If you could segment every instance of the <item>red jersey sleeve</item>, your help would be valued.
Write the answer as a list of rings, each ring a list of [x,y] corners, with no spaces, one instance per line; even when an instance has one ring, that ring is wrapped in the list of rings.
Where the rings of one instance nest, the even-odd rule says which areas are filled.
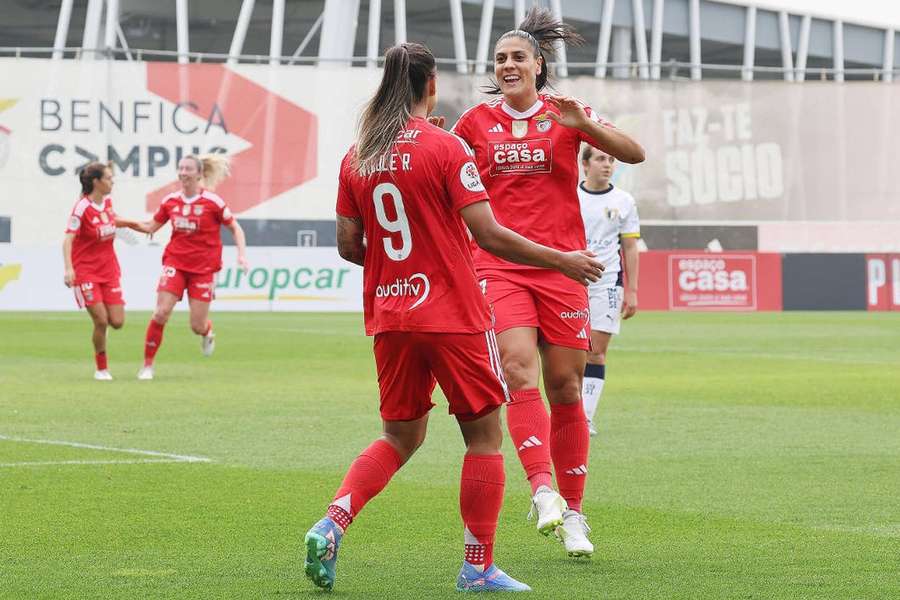
[[[81,227],[81,220],[88,203],[85,198],[80,198],[73,208],[68,220],[65,232],[67,234],[77,234]]]
[[[234,222],[234,217],[230,209],[227,205],[223,204],[220,211],[219,217],[220,221],[223,225],[227,226]]]
[[[165,208],[166,201],[165,198],[160,205],[156,212],[153,216],[153,220],[161,224],[165,224],[169,219],[168,211]]]
[[[473,111],[477,106],[467,110],[467,111],[462,114],[454,126],[450,129],[450,133],[454,134],[465,140],[467,144],[472,145],[471,129],[471,116]]]
[[[336,205],[336,212],[338,215],[350,218],[361,218],[360,211],[354,200],[349,179],[350,160],[352,150],[345,155],[340,168],[338,193]]]
[[[449,196],[452,210],[456,212],[467,206],[476,202],[488,200],[488,195],[481,180],[474,153],[463,139],[451,133],[451,137],[447,142],[447,157],[444,170],[444,184]]]

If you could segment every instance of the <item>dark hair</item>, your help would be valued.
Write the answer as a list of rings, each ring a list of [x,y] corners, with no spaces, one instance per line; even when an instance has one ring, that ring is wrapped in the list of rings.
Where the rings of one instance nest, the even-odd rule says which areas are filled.
[[[514,37],[522,39],[529,43],[535,56],[542,58],[542,68],[536,79],[536,88],[539,92],[547,85],[549,73],[547,57],[555,58],[556,52],[556,43],[560,42],[570,45],[581,45],[585,39],[571,26],[559,20],[546,8],[533,7],[527,13],[517,29],[509,31],[500,36],[495,45],[505,39]],[[502,94],[501,89],[498,83],[492,79],[490,84],[483,89],[490,94]]]
[[[592,158],[593,149],[590,144],[584,144],[584,146],[581,154],[581,158],[582,162],[587,162]]]
[[[426,92],[426,84],[435,74],[435,58],[426,46],[416,43],[403,43],[389,48],[385,54],[382,80],[375,94],[367,104],[360,118],[353,162],[354,169],[361,174],[371,173],[382,157],[390,152],[398,135],[406,126],[411,116],[412,106],[422,100]]]
[[[98,162],[91,162],[77,172],[82,189],[82,195],[92,194],[94,186],[94,181],[102,178],[106,170],[110,168],[108,165]]]

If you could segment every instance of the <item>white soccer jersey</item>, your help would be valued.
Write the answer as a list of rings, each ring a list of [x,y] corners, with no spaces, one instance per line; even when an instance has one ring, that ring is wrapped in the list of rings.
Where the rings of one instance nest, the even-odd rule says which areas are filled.
[[[583,182],[578,185],[578,193],[588,249],[596,254],[598,259],[605,267],[601,280],[591,284],[591,287],[607,287],[622,285],[620,250],[620,237],[640,237],[640,229],[638,213],[635,201],[629,193],[610,185],[605,191],[593,192],[586,190]]]

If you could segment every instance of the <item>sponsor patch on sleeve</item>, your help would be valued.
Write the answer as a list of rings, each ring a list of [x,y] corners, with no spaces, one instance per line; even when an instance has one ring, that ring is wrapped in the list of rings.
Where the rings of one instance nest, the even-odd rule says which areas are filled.
[[[229,208],[225,207],[222,214],[222,217],[224,221],[228,221],[232,219],[233,216]]]
[[[481,192],[485,190],[478,171],[477,167],[473,162],[469,161],[463,165],[460,171],[460,179],[463,186],[468,190],[472,192]]]

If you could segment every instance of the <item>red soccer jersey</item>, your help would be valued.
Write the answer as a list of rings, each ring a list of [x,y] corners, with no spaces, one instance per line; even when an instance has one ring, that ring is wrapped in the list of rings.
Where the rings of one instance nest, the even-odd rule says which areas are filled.
[[[164,199],[153,218],[157,222],[162,224],[170,220],[172,224],[172,235],[163,255],[163,264],[191,273],[207,273],[220,271],[222,263],[222,244],[220,230],[221,225],[228,225],[234,220],[231,212],[219,196],[207,190],[201,190],[199,194],[191,198],[185,198],[181,192],[171,194]]]
[[[72,250],[72,261],[76,277],[75,284],[90,282],[114,282],[120,278],[120,268],[113,245],[116,232],[115,217],[110,197],[103,198],[102,206],[98,207],[88,197],[82,197],[73,208],[66,231],[75,235]]]
[[[544,101],[545,95],[540,95],[532,109],[521,113],[507,106],[501,98],[475,106],[462,115],[452,131],[464,139],[474,150],[481,177],[491,198],[491,205],[498,222],[535,242],[563,251],[586,249],[584,229],[577,192],[579,178],[578,155],[581,142],[594,143],[590,138],[578,130],[557,124],[546,116],[548,112],[559,113],[559,109]],[[478,248],[475,253],[475,263],[478,268],[536,268],[510,263]],[[602,122],[589,107],[584,107],[593,120]]]
[[[461,139],[418,118],[413,118],[400,135],[390,156],[368,177],[361,176],[351,167],[352,147],[342,161],[336,212],[341,216],[361,219],[367,241],[364,269],[364,310],[367,335],[389,331],[406,331],[460,333],[480,333],[491,328],[489,308],[478,285],[468,245],[468,238],[459,211],[466,206],[488,198],[480,179],[471,151]]]

